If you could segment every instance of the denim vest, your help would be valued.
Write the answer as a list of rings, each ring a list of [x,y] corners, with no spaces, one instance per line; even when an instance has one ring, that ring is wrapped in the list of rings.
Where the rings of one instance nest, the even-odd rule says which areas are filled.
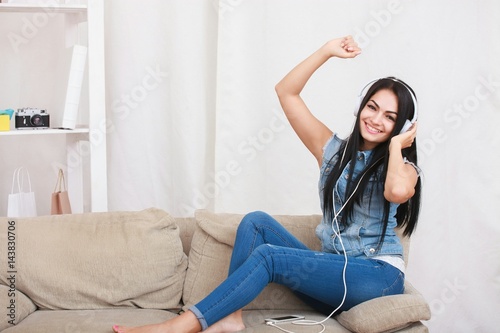
[[[332,230],[332,221],[327,219],[324,211],[322,220],[316,229],[316,233],[322,244],[322,250],[326,252],[343,254],[342,241],[346,255],[355,257],[364,256],[370,258],[387,255],[396,256],[403,258],[403,249],[399,239],[394,230],[397,225],[396,215],[398,204],[390,203],[388,226],[385,235],[384,242],[377,251],[383,227],[384,205],[383,189],[384,184],[379,179],[380,170],[372,175],[363,193],[363,200],[353,205],[353,212],[348,221],[347,227],[342,227],[340,222],[345,212],[340,212],[337,218],[339,222],[341,241]],[[343,153],[339,152],[340,146],[343,141],[333,134],[323,149],[323,160],[320,171],[319,189],[321,205],[323,209],[323,190],[328,176]],[[350,162],[343,171],[334,190],[334,204],[336,212],[340,210],[344,202]],[[356,179],[369,160],[372,151],[358,151],[353,177]],[[337,227],[333,222],[336,231]]]

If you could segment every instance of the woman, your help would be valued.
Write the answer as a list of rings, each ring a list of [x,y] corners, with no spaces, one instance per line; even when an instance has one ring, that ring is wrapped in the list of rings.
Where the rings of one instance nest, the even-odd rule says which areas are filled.
[[[405,234],[410,235],[415,228],[419,210],[420,182],[416,165],[416,145],[414,141],[416,133],[416,100],[411,88],[401,81],[393,78],[382,79],[371,83],[359,106],[353,131],[347,140],[341,140],[311,113],[299,94],[313,73],[331,57],[353,58],[362,53],[355,42],[350,36],[329,41],[297,66],[277,84],[276,90],[283,109],[295,132],[317,160],[320,167],[320,194],[324,218],[315,230],[322,243],[322,252],[311,251],[270,216],[262,212],[246,214],[238,229],[227,279],[208,296],[183,314],[163,323],[136,328],[112,327],[116,333],[129,332],[234,332],[244,329],[241,309],[258,295],[269,282],[286,285],[311,306],[327,315],[348,309],[364,301],[380,296],[404,293],[404,275],[403,249],[393,228],[397,225],[404,227]],[[308,270],[296,270],[306,266]]]

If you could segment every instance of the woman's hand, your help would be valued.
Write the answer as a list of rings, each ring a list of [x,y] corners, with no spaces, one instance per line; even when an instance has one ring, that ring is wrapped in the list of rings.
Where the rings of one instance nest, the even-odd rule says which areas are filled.
[[[347,58],[353,58],[360,54],[362,50],[358,46],[358,44],[354,41],[353,37],[349,35],[344,37],[331,40],[328,42],[324,46],[332,57]]]
[[[413,143],[416,136],[417,126],[417,122],[415,122],[410,128],[407,132],[400,134],[397,135],[392,138],[390,144],[392,146],[397,145],[399,149],[403,149],[411,147]]]

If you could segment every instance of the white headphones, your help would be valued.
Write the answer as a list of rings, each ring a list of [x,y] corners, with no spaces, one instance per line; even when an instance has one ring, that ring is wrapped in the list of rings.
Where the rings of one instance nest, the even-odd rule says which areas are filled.
[[[388,77],[383,79],[389,79],[399,83],[403,85],[409,92],[411,96],[414,106],[414,115],[412,119],[406,121],[401,130],[400,133],[401,134],[409,130],[413,124],[417,121],[418,115],[418,107],[416,97],[412,91],[407,84],[395,78]],[[375,79],[366,84],[360,92],[358,98],[353,115],[357,117],[358,112],[364,97],[367,92],[373,84],[382,79]]]

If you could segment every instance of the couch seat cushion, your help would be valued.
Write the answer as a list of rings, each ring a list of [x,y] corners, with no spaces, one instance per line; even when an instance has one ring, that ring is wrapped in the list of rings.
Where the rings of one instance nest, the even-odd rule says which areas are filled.
[[[325,321],[326,316],[314,311],[302,310],[296,312],[289,310],[243,310],[243,318],[246,328],[243,332],[274,333],[282,332],[279,329],[265,324],[265,319],[271,317],[283,316],[285,315],[296,314],[304,316],[307,321],[319,322],[324,320],[323,324],[325,327],[325,332],[336,333],[349,333],[351,332],[344,327],[334,319],[330,318]],[[291,332],[310,333],[319,333],[323,328],[319,325],[299,325],[291,323],[283,323],[278,326]]]
[[[187,259],[183,251],[178,228],[173,218],[164,211],[152,208],[138,212],[114,212],[48,216],[15,219],[16,245],[16,288],[25,294],[41,309],[68,309],[72,310],[109,308],[116,306],[128,306],[155,309],[165,309],[177,306],[180,300],[187,266]],[[7,218],[0,218],[0,243],[4,244],[7,228]],[[4,270],[0,274],[0,283],[7,285],[7,275]],[[5,262],[7,255],[1,255],[0,262],[3,268],[8,266]]]
[[[40,310],[35,312],[29,316],[18,325],[6,329],[1,333],[34,333],[77,332],[108,333],[112,333],[112,326],[116,324],[130,326],[138,326],[161,322],[173,318],[178,315],[168,311],[125,308],[119,308],[115,309],[91,310],[61,310],[57,311],[47,310]]]

